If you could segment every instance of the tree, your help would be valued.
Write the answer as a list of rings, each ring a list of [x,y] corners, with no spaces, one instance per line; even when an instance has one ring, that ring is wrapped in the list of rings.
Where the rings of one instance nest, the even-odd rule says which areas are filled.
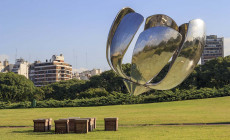
[[[40,94],[35,92],[39,92],[32,82],[24,76],[10,72],[8,73],[0,73],[0,101],[9,101],[13,102],[22,101],[26,101],[30,100],[34,98],[34,94],[38,94],[36,95]]]
[[[72,79],[71,80],[63,81],[58,82],[47,85],[40,88],[44,91],[45,95],[45,99],[49,99],[52,98],[58,100],[71,99],[75,99],[76,97],[76,93],[81,92],[87,89],[86,86],[86,81],[82,80]]]
[[[89,79],[91,80],[87,82],[88,88],[103,88],[107,91],[110,92],[115,91],[120,92],[127,93],[127,91],[123,82],[123,79],[114,72],[115,71],[110,70],[108,71],[106,71],[102,73],[102,74],[98,76],[94,76]]]
[[[215,59],[213,59],[207,62],[203,65],[202,64],[198,70],[198,74],[197,79],[198,77],[198,83],[197,87],[201,88],[202,87],[208,87],[212,88],[213,87],[220,88],[224,86],[225,85],[230,84],[230,56],[226,56],[228,57],[219,57]]]

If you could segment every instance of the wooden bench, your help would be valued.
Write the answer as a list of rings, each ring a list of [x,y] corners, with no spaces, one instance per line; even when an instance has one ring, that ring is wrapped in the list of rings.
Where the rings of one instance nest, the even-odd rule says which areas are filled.
[[[94,118],[94,129],[96,129],[96,118]]]
[[[118,118],[104,118],[105,127],[105,131],[117,131],[118,129]]]
[[[54,121],[55,125],[55,133],[69,133],[69,119],[59,119],[61,120],[56,120]]]
[[[88,131],[93,131],[95,126],[94,125],[95,120],[94,122],[95,118],[81,118],[84,119],[88,119]]]
[[[34,124],[34,132],[47,132],[49,129],[49,120],[47,119],[36,119],[38,120],[33,120]]]
[[[80,118],[82,119],[75,119],[75,133],[88,133],[89,127],[88,129],[89,119],[84,119]]]
[[[76,124],[75,126],[75,120],[81,118],[79,117],[70,117],[68,118],[69,120],[69,131],[71,132],[75,132],[75,128]]]
[[[48,118],[48,131],[51,131],[52,125],[52,118]]]

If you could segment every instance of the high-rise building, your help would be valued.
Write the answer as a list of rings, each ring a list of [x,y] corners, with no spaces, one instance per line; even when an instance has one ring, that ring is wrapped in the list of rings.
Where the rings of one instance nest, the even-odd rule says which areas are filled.
[[[224,57],[224,39],[223,37],[219,38],[218,39],[217,35],[208,35],[210,36],[206,36],[206,44],[203,51],[201,58],[201,62],[202,66],[206,62],[214,58],[220,57]]]
[[[53,55],[51,59],[49,61],[47,60],[44,62],[37,61],[33,64],[35,65],[30,65],[30,79],[34,82],[35,86],[42,86],[59,81],[63,80],[67,80],[72,79],[72,66],[69,64],[64,62],[64,57],[62,54],[59,56]]]
[[[30,64],[29,67],[29,79],[34,82],[35,80],[35,69],[34,65],[37,63],[40,63],[40,61],[35,61],[35,62]]]
[[[23,75],[27,78],[29,78],[29,63],[23,59],[21,57],[20,59],[16,59],[16,61],[13,67],[12,72],[16,73],[17,74]]]

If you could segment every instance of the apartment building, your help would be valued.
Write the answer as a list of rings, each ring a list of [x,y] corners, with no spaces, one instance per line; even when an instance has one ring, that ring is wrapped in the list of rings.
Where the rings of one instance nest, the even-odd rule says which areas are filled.
[[[23,59],[21,57],[20,59],[16,59],[16,61],[14,65],[13,64],[13,69],[11,71],[17,74],[22,75],[23,75],[27,78],[29,78],[29,63]]]
[[[201,62],[202,66],[206,62],[212,59],[219,57],[224,57],[224,39],[223,37],[219,38],[218,39],[217,35],[208,35],[210,36],[206,36],[206,44],[203,51],[201,58]]]
[[[35,62],[30,64],[29,67],[29,79],[34,82],[35,80],[35,69],[34,65],[38,63],[42,63],[39,61],[35,61]]]
[[[51,59],[48,61],[47,59],[46,62],[35,61],[35,62],[30,68],[30,79],[34,82],[35,86],[43,86],[52,83],[57,82],[63,80],[67,80],[72,79],[72,66],[69,64],[64,62],[64,57],[62,54],[58,56],[57,55],[53,55]]]

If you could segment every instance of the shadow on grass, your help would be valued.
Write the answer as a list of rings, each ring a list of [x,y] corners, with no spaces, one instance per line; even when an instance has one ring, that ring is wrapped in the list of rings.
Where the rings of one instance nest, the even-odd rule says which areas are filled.
[[[179,126],[183,125],[184,126],[193,125],[197,126],[195,125],[230,125],[230,122],[215,122],[211,123],[172,123],[158,124],[121,124],[118,126],[123,127],[130,127],[145,126]]]
[[[52,130],[48,132],[35,132],[32,130],[22,130],[20,131],[12,131],[12,133],[21,133],[29,135],[51,135],[55,134],[55,135],[59,135],[61,134],[57,134],[54,132],[56,131]],[[97,133],[95,132],[105,131],[103,130],[102,130],[98,129],[100,130],[95,130],[87,133]],[[69,133],[64,133],[67,134],[80,134],[84,135],[86,133],[77,133],[71,132]]]
[[[175,123],[159,124],[120,124],[119,127],[130,127],[147,126],[193,126],[210,125],[230,125],[230,122],[214,122],[212,123]],[[12,133],[21,133],[29,135],[52,135],[54,134],[59,135],[57,134],[56,134],[54,130],[52,130],[48,132],[35,132],[32,130],[21,130],[19,131],[12,131]],[[98,132],[105,131],[104,129],[95,129],[94,131],[88,132],[90,133],[94,133]],[[68,133],[71,134],[76,134],[78,133],[70,132],[72,133]]]
[[[214,122],[212,123],[172,123],[162,124],[158,124],[161,125],[230,125],[230,122]]]
[[[35,132],[32,130],[22,130],[18,131],[12,131],[12,133],[21,133],[29,135],[48,135],[55,134],[55,132],[53,130],[48,132]]]

